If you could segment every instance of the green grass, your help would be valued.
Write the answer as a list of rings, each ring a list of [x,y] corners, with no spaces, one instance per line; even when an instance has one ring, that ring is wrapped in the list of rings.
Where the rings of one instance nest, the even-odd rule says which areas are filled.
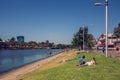
[[[25,75],[22,80],[120,80],[120,60],[115,58],[111,58],[109,57],[107,58],[103,55],[92,52],[88,52],[90,53],[83,53],[80,55],[85,55],[86,57],[85,61],[90,61],[92,57],[95,57],[97,62],[97,65],[95,66],[75,66],[78,64],[78,60],[74,60],[66,62],[65,63],[65,64],[52,68],[50,68],[43,70],[36,70]]]

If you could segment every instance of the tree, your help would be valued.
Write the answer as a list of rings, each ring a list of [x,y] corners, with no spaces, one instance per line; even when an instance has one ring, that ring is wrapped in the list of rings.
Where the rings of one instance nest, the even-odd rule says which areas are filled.
[[[33,41],[29,41],[28,44],[30,48],[34,48],[37,47],[37,42]]]
[[[80,27],[79,31],[75,34],[72,41],[72,45],[75,47],[81,47],[79,46],[83,47],[83,36],[84,38],[84,45],[87,47],[92,47],[93,46],[92,41],[93,39],[94,41],[94,38],[92,34],[88,34],[88,27],[87,26],[85,27]]]
[[[95,39],[93,35],[92,34],[88,34],[87,37],[87,44],[85,44],[89,47],[91,47],[95,45]]]
[[[0,38],[0,42],[3,42],[2,38]]]
[[[64,44],[57,44],[56,47],[62,49],[66,48],[68,46]]]
[[[74,36],[74,37],[72,41],[72,45],[75,47],[77,47],[83,44],[83,28],[81,26],[79,30]]]
[[[10,42],[15,42],[15,38],[13,36],[10,40]]]
[[[2,38],[0,38],[0,50],[2,47],[2,42],[3,44],[2,39]]]
[[[49,48],[49,40],[46,40],[46,44],[45,42],[47,48],[48,46]]]
[[[120,37],[120,23],[118,23],[118,26],[114,28],[114,35],[118,37],[119,39]]]
[[[49,43],[48,47],[52,48],[53,46],[54,48],[54,43]]]

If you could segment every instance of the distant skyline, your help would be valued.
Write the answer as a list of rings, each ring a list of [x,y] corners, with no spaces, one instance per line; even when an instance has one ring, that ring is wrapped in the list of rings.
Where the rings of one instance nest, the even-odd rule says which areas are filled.
[[[95,38],[99,37],[102,33],[105,33],[105,6],[94,6],[94,3],[97,2],[105,2],[105,0],[0,0],[0,38],[1,38],[6,40],[11,38],[12,37],[21,36],[21,35],[25,37],[25,42],[31,41],[42,42],[48,40],[51,42],[57,43],[70,44],[72,39],[74,35],[79,29],[79,28],[84,26],[88,26],[89,32],[89,33],[93,34]],[[117,26],[120,21],[120,9],[119,11],[120,5],[119,6],[120,0],[109,0],[109,33],[113,33],[114,28],[117,27]]]

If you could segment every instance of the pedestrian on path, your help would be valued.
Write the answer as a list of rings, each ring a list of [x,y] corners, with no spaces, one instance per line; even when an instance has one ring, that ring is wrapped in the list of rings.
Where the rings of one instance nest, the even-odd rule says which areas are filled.
[[[105,47],[103,45],[102,52],[103,54],[105,51]]]

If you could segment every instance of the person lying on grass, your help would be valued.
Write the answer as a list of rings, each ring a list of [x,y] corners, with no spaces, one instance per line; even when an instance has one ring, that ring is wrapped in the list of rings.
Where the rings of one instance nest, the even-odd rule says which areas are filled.
[[[93,57],[91,61],[85,63],[84,65],[90,66],[91,65],[96,65],[96,59]]]

